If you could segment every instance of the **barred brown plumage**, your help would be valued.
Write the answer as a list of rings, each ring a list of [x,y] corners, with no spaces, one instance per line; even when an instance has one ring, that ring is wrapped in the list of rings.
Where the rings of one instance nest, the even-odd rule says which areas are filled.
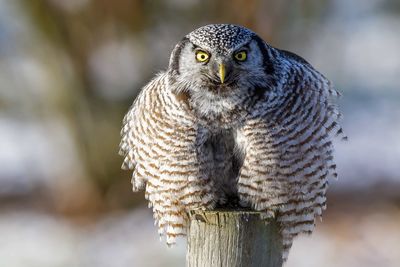
[[[187,227],[187,212],[192,209],[212,209],[217,205],[230,205],[238,199],[238,204],[262,212],[264,218],[275,217],[280,224],[284,250],[282,257],[286,259],[294,237],[301,233],[312,233],[316,219],[326,207],[326,193],[329,177],[337,177],[336,166],[333,162],[332,136],[344,134],[338,123],[341,116],[334,101],[339,95],[327,79],[302,58],[292,53],[274,48],[263,41],[254,33],[242,27],[228,24],[217,24],[202,27],[189,34],[177,45],[172,53],[168,70],[156,76],[141,92],[124,118],[121,136],[120,152],[125,158],[122,168],[133,170],[132,181],[134,191],[145,188],[145,196],[153,210],[160,234],[165,234],[167,243],[173,245],[177,236],[184,235]],[[200,50],[209,55],[207,62],[196,62],[195,52]],[[238,62],[234,56],[238,51],[246,53],[246,60]]]

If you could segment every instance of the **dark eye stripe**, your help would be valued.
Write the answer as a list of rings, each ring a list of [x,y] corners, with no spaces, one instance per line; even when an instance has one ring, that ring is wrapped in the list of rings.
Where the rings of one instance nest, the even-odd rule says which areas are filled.
[[[174,71],[178,74],[179,74],[179,62],[180,56],[182,52],[182,49],[189,43],[189,39],[186,37],[184,37],[175,47],[172,53],[170,65],[170,69]]]

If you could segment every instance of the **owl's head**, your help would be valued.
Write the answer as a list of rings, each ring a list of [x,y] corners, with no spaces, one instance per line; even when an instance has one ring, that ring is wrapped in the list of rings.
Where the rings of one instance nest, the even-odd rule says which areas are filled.
[[[271,48],[260,38],[253,32],[243,27],[229,24],[212,24],[197,29],[187,35],[181,42],[177,44],[171,55],[169,67],[169,73],[175,82],[177,90],[184,90],[196,93],[207,93],[211,95],[226,96],[239,93],[237,91],[250,90],[256,88],[268,86],[269,77],[272,76],[274,71]]]

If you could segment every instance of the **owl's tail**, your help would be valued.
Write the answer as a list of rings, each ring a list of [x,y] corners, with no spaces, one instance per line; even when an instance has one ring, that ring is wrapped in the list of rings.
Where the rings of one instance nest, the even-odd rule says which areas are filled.
[[[281,230],[283,250],[282,258],[286,262],[291,247],[294,239],[299,233],[311,234],[315,227],[315,216],[321,216],[322,210],[326,207],[320,203],[316,203],[312,206],[307,207],[306,203],[301,204],[303,205],[298,205],[295,209],[283,211],[281,211],[277,219],[281,226]]]
[[[181,237],[186,235],[187,223],[188,221],[186,212],[183,209],[181,205],[176,205],[176,203],[155,202],[153,205],[153,213],[155,221],[158,226],[158,231],[160,238],[165,235],[167,245],[170,246],[175,245],[177,237]]]

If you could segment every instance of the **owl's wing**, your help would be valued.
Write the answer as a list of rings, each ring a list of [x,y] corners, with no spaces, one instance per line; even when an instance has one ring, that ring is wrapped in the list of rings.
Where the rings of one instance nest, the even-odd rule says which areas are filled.
[[[239,174],[238,189],[241,201],[260,211],[264,211],[267,217],[276,216],[282,227],[284,254],[282,258],[286,259],[294,237],[301,232],[310,233],[314,230],[315,218],[322,215],[322,210],[326,208],[326,193],[329,176],[337,176],[333,159],[332,136],[344,134],[338,122],[341,116],[335,103],[338,94],[327,79],[304,60],[293,54],[281,51],[286,69],[285,81],[278,90],[263,102],[254,107],[254,115],[249,119],[241,130],[246,145],[244,162]]]
[[[125,158],[122,168],[133,170],[132,183],[134,191],[145,188],[145,197],[149,200],[149,204],[153,209],[154,217],[159,227],[159,234],[166,234],[167,244],[173,244],[177,236],[185,234],[187,223],[186,213],[190,209],[213,207],[215,200],[212,183],[207,172],[207,166],[212,157],[207,151],[201,151],[202,144],[207,140],[207,132],[198,128],[195,119],[188,108],[169,88],[167,74],[161,74],[145,86],[124,118],[122,132],[122,140],[120,146],[120,152]]]
[[[144,188],[146,184],[146,177],[141,169],[143,167],[140,161],[147,157],[146,155],[150,156],[150,149],[155,141],[153,132],[150,136],[145,132],[150,130],[149,126],[157,120],[152,119],[150,122],[148,119],[148,113],[153,109],[152,105],[154,105],[153,95],[157,91],[159,87],[165,87],[160,77],[156,77],[143,88],[128,111],[123,120],[123,125],[121,131],[122,138],[120,144],[119,154],[124,157],[124,160],[121,168],[125,170],[134,170],[131,182],[133,186],[133,190],[137,191]]]

